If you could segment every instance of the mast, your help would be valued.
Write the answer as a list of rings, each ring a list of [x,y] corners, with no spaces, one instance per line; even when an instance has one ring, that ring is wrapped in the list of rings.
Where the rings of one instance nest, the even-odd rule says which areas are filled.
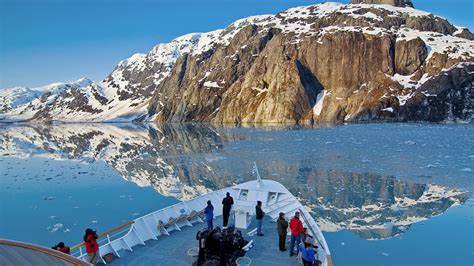
[[[254,162],[253,171],[254,174],[256,174],[258,183],[258,188],[261,188],[262,184],[262,180],[260,175],[258,169],[256,162]]]

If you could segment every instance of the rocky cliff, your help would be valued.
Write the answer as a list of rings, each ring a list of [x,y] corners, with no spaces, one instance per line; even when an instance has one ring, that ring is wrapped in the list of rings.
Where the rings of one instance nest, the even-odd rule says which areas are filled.
[[[352,0],[351,3],[354,4],[384,4],[391,5],[399,7],[413,7],[412,1],[410,0]]]
[[[410,7],[411,1],[358,1],[348,5],[329,3],[288,9],[275,15],[256,16],[236,21],[225,29],[182,36],[169,43],[157,45],[146,55],[139,54],[121,62],[111,74],[101,83],[78,89],[79,93],[62,94],[40,106],[32,104],[29,119],[100,121],[133,120],[137,121],[182,122],[200,121],[221,124],[270,123],[291,123],[308,124],[324,122],[377,121],[474,121],[474,36],[468,29],[455,26],[442,18]],[[18,107],[4,113],[3,118],[8,119],[18,113]],[[370,2],[393,5],[366,4]],[[79,110],[81,115],[73,116]]]

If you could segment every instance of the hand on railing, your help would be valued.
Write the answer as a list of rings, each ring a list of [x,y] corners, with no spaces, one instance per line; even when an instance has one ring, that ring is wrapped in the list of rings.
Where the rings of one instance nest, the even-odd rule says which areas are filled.
[[[117,227],[113,229],[99,235],[98,237],[98,243],[103,243],[104,241],[110,242],[111,237],[124,232],[126,230],[123,230],[119,232],[116,232],[123,228],[130,226],[134,224],[134,221],[131,221],[127,223]],[[86,243],[82,242],[72,247],[71,248],[70,250],[72,255],[76,256],[77,253],[79,253],[80,258],[81,257],[84,255],[82,251],[82,246],[86,245],[84,244]],[[73,253],[71,252],[77,249],[79,249],[79,252],[76,252]],[[99,240],[100,239],[104,237],[106,237],[106,239]],[[116,233],[114,234],[111,233]]]

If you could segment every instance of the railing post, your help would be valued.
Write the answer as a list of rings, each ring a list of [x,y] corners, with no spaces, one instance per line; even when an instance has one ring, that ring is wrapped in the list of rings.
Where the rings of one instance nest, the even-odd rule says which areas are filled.
[[[83,256],[82,247],[79,247],[80,253],[81,258]]]
[[[110,236],[111,235],[107,234],[107,239],[109,244],[111,241],[110,240]]]

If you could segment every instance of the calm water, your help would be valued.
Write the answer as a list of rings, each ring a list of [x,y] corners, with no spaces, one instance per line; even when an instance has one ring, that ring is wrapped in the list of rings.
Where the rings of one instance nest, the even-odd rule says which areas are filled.
[[[263,177],[279,181],[311,209],[326,237],[336,265],[474,265],[474,257],[474,125],[386,124],[352,125],[313,129],[271,127],[263,128],[217,128],[200,125],[176,125],[163,127],[122,124],[76,124],[71,125],[39,126],[0,125],[0,237],[27,241],[50,246],[61,240],[73,245],[79,242],[86,226],[105,231],[141,215],[185,199],[237,183],[254,179],[251,172],[252,162],[257,162]]]

